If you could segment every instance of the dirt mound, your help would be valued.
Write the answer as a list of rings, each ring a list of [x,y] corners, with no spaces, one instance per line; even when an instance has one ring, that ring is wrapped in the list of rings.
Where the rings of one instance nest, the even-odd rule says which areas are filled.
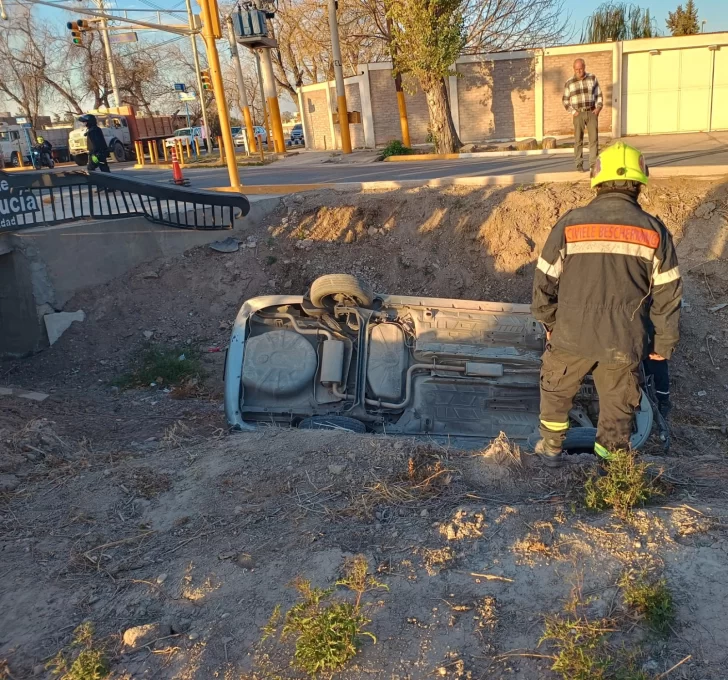
[[[290,666],[292,649],[284,644],[261,645],[261,631],[278,603],[289,609],[297,595],[288,585],[299,577],[323,588],[335,584],[351,555],[364,554],[375,577],[389,588],[365,596],[376,645],[366,643],[343,677],[491,677],[550,678],[555,650],[540,639],[546,617],[564,613],[578,594],[580,612],[623,627],[625,645],[640,647],[635,663],[653,678],[692,654],[674,673],[707,680],[722,678],[726,643],[725,584],[719,578],[726,556],[726,417],[728,334],[728,281],[725,250],[728,201],[725,184],[682,181],[654,182],[642,201],[665,221],[679,243],[687,300],[682,322],[684,341],[672,364],[674,389],[673,450],[662,462],[674,494],[625,523],[579,510],[578,495],[590,457],[574,458],[567,470],[554,474],[502,437],[488,450],[474,454],[380,437],[279,429],[230,436],[225,432],[220,397],[223,358],[232,320],[243,300],[264,293],[302,292],[317,275],[338,271],[358,274],[382,292],[528,302],[537,254],[556,218],[593,195],[585,186],[423,189],[361,194],[321,192],[285,198],[280,210],[248,235],[238,253],[221,254],[199,247],[174,260],[153,262],[108,285],[80,293],[67,307],[86,310],[87,321],[73,325],[53,347],[34,357],[2,364],[3,384],[44,389],[52,395],[42,403],[5,398],[0,413],[0,547],[4,588],[0,590],[0,668],[17,677],[44,676],[42,666],[62,648],[71,650],[72,631],[85,620],[95,623],[95,637],[119,678],[300,677]],[[176,400],[164,384],[124,391],[114,385],[137,351],[150,341],[200,352],[208,381],[190,400]],[[618,581],[642,566],[665,578],[676,598],[675,636],[659,642],[624,607]],[[647,453],[662,452],[656,441]]]

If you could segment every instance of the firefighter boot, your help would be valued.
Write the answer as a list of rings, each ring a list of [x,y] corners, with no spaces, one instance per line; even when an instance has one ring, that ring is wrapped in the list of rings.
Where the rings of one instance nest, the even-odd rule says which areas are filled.
[[[542,438],[536,444],[534,448],[534,453],[541,458],[545,465],[556,468],[563,465],[563,456],[561,446]]]

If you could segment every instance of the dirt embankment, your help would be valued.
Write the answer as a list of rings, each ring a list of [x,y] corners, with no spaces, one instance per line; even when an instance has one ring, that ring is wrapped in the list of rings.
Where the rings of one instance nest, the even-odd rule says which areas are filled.
[[[1,364],[2,384],[48,391],[52,396],[41,404],[5,398],[0,413],[0,574],[0,678],[5,660],[11,677],[45,677],[44,663],[69,643],[75,626],[92,620],[116,678],[180,678],[301,676],[289,667],[290,647],[260,648],[261,628],[279,602],[287,609],[296,597],[289,583],[299,575],[322,587],[334,583],[349,556],[362,553],[387,589],[367,595],[376,645],[368,643],[343,675],[350,677],[552,678],[553,647],[539,644],[546,615],[560,612],[574,593],[581,595],[587,617],[619,620],[625,637],[613,641],[640,650],[635,661],[651,680],[690,655],[670,678],[722,680],[726,643],[725,582],[728,451],[725,434],[728,349],[728,308],[710,312],[728,299],[728,184],[656,181],[642,200],[665,221],[678,242],[686,289],[682,345],[674,361],[674,449],[664,461],[672,494],[628,522],[579,510],[580,463],[554,475],[523,458],[520,465],[444,449],[422,451],[410,443],[379,437],[273,430],[228,437],[220,406],[222,352],[202,352],[208,378],[195,399],[176,400],[160,386],[123,392],[112,384],[146,340],[203,350],[226,346],[232,319],[243,300],[262,293],[302,291],[317,275],[335,271],[358,274],[384,292],[527,302],[534,263],[551,226],[566,210],[588,201],[592,193],[584,186],[424,189],[359,195],[322,192],[292,197],[232,255],[198,248],[173,261],[150,263],[113,284],[79,294],[66,308],[86,310],[87,321],[73,326],[54,347],[34,357]],[[626,572],[644,568],[665,578],[674,594],[677,614],[667,638],[654,638],[638,618],[628,625],[617,582]],[[444,485],[422,490],[406,483],[419,456],[446,469]]]

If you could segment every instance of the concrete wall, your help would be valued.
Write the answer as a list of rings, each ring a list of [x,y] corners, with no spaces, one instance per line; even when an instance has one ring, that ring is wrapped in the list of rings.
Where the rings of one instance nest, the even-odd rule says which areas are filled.
[[[544,58],[544,71],[543,75],[544,85],[544,134],[549,135],[573,135],[573,125],[572,116],[563,108],[562,99],[565,83],[573,74],[573,63],[576,58],[584,58],[587,71],[596,75],[603,93],[604,101],[604,108],[599,117],[599,130],[603,132],[611,132],[612,124],[613,70],[613,51],[590,52],[585,50],[572,52],[567,54],[551,54],[547,49]]]
[[[455,66],[458,74],[457,91],[461,142],[472,142],[492,139],[511,139],[534,136],[536,132],[535,125],[535,74],[533,58],[460,63]]]
[[[320,89],[305,91],[303,96],[304,102],[304,109],[301,115],[305,117],[305,122],[307,133],[306,144],[308,148],[324,150],[336,148],[331,132],[329,121],[329,106],[325,89]]]
[[[375,69],[370,70],[369,76],[371,85],[372,111],[376,146],[385,146],[389,141],[402,138],[396,92],[392,71],[389,65],[377,64]],[[425,96],[415,79],[407,73],[403,78],[403,87],[407,109],[411,144],[422,144],[426,142],[429,129],[429,115]]]
[[[43,319],[45,314],[64,310],[65,306],[78,291],[109,282],[142,264],[156,259],[179,256],[188,249],[231,236],[243,237],[250,226],[259,222],[280,204],[279,198],[254,201],[248,216],[238,222],[233,230],[199,231],[166,227],[152,224],[142,217],[103,221],[91,221],[53,227],[41,227],[0,235],[0,270],[0,354],[19,355],[35,351],[48,344]]]

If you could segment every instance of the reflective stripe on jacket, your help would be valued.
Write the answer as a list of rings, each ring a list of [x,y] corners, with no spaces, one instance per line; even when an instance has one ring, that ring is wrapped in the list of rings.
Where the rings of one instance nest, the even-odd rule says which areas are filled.
[[[548,237],[538,261],[534,279],[532,313],[552,332],[551,345],[575,354],[611,363],[640,361],[651,351],[669,359],[679,339],[678,327],[682,285],[675,249],[670,233],[659,219],[643,211],[635,199],[624,193],[615,191],[600,194],[587,206],[570,211],[561,218]],[[648,326],[654,327],[654,348],[648,347]]]

